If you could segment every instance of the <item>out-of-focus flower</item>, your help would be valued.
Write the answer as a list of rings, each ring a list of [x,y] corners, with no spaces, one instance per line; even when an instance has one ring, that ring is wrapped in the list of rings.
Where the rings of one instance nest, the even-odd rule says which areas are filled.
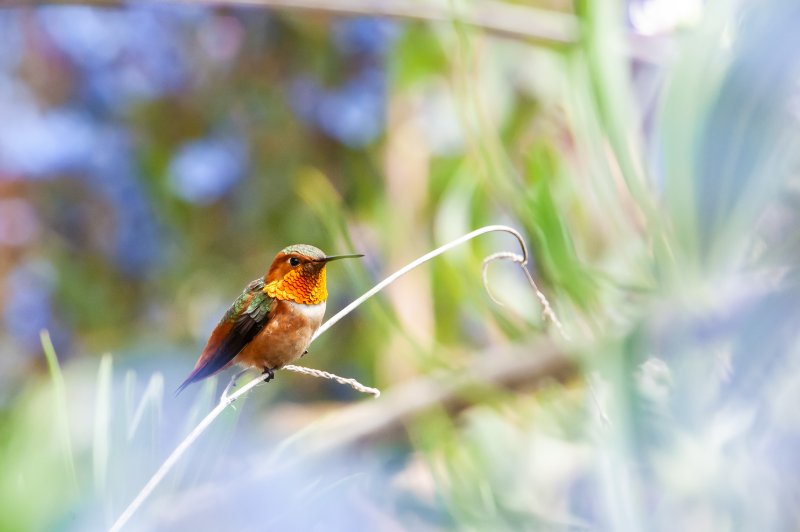
[[[125,109],[129,103],[153,98],[180,89],[186,82],[186,54],[182,47],[178,29],[182,25],[191,23],[185,18],[195,19],[198,13],[194,9],[138,9],[114,10],[77,6],[50,6],[37,11],[39,20],[56,47],[77,66],[84,70],[78,80],[87,105],[95,106],[99,104],[112,109]]]
[[[20,12],[12,10],[0,10],[0,71],[5,70],[11,70],[17,66],[20,60],[23,48],[22,41],[23,41],[20,20]]]
[[[320,103],[317,116],[319,127],[325,132],[348,146],[355,147],[363,146],[374,140],[383,131],[385,106],[384,84],[379,74],[375,74],[372,69],[348,81],[341,89],[327,93]]]
[[[0,170],[33,178],[51,177],[55,174],[82,170],[93,152],[96,140],[94,125],[85,115],[68,109],[62,109],[40,112],[24,100],[18,99],[0,105]]]
[[[142,186],[142,181],[137,171],[128,138],[124,131],[111,127],[103,127],[101,139],[92,157],[90,170],[82,176],[92,190],[96,191],[112,206],[114,217],[113,237],[108,240],[108,247],[104,250],[114,261],[122,272],[132,277],[147,276],[160,261],[160,229],[150,202]]]
[[[81,6],[48,6],[37,10],[38,19],[55,45],[74,62],[85,67],[107,66],[121,55],[125,46],[124,37],[126,33],[126,16],[124,12]]]
[[[0,199],[0,247],[4,246],[11,247],[23,246],[31,241],[39,233],[40,227],[38,216],[30,203],[23,199],[17,198],[8,198],[6,199]]]
[[[368,144],[377,138],[383,130],[385,119],[385,72],[380,69],[371,67],[364,69],[338,89],[324,90],[307,77],[293,81],[290,99],[293,108],[301,119],[314,125],[331,137],[351,147],[360,147]]]
[[[180,30],[182,25],[194,26],[203,18],[208,16],[208,10],[191,8],[161,9],[152,9],[142,8],[130,10],[127,37],[127,52],[131,55],[133,63],[139,66],[146,75],[154,90],[159,93],[168,93],[181,89],[187,81],[187,53],[184,49]]]
[[[197,35],[199,43],[207,57],[218,63],[226,62],[234,58],[241,48],[244,38],[244,28],[240,20],[233,16],[225,15],[209,17],[199,29]]]
[[[247,152],[242,140],[231,137],[213,137],[190,142],[182,146],[170,163],[170,184],[173,191],[177,196],[187,201],[198,204],[209,204],[223,197],[243,177],[246,167]]]
[[[9,334],[27,348],[34,349],[39,344],[39,331],[50,327],[53,323],[52,304],[52,293],[56,284],[56,272],[52,265],[43,261],[29,261],[21,264],[11,271],[5,280],[5,286],[3,303],[3,323]]]
[[[316,116],[318,104],[324,92],[316,81],[307,76],[302,76],[291,81],[289,85],[288,98],[293,111],[302,121],[310,125],[316,125]]]
[[[332,27],[334,43],[342,53],[352,55],[362,55],[381,56],[389,51],[399,31],[398,24],[391,20],[374,17],[355,17],[335,22]]]
[[[391,48],[400,27],[392,21],[373,17],[356,17],[336,22],[333,26],[333,41],[340,52],[355,59],[358,66],[354,75],[345,81],[339,88],[324,89],[313,79],[305,77],[294,80],[290,87],[290,102],[295,113],[305,122],[315,126],[327,135],[350,147],[362,147],[373,141],[382,133],[385,123],[386,73],[382,64],[384,55]]]

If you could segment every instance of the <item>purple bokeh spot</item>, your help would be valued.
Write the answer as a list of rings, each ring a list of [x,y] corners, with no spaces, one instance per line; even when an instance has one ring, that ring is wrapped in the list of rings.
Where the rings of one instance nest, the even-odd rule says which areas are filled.
[[[52,265],[43,261],[27,261],[17,266],[8,274],[5,280],[5,295],[3,305],[3,322],[6,329],[11,336],[28,348],[34,349],[39,344],[39,334],[42,329],[50,328],[53,322],[52,303],[52,294],[56,284],[56,272]]]
[[[385,123],[385,73],[380,68],[368,67],[363,69],[339,88],[327,90],[323,89],[313,80],[306,77],[295,79],[292,83],[289,97],[293,109],[300,119],[317,127],[327,135],[350,147],[362,147],[373,141],[382,133]]]
[[[333,40],[338,50],[347,55],[359,55],[382,56],[390,50],[399,31],[398,24],[391,20],[373,17],[355,17],[342,20],[333,24]]]
[[[49,178],[54,174],[75,171],[82,169],[94,150],[96,139],[94,124],[83,114],[69,109],[60,109],[40,112],[24,101],[17,100],[6,105],[0,104],[0,122],[7,125],[0,125],[0,170],[33,178]]]
[[[10,71],[17,67],[21,59],[23,48],[23,39],[20,20],[20,12],[13,10],[4,10],[0,9],[0,71]]]
[[[243,140],[231,137],[216,138],[215,137],[188,142],[179,149],[170,164],[170,184],[173,191],[177,196],[189,202],[204,205],[218,200],[228,193],[231,189],[243,176],[245,172],[247,154]]]

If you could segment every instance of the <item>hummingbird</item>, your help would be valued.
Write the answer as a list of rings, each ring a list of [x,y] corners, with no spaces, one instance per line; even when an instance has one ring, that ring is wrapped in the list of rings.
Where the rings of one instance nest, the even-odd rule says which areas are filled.
[[[236,363],[246,367],[256,367],[267,375],[265,383],[274,378],[274,372],[304,355],[313,335],[321,325],[327,301],[326,267],[329,262],[341,259],[363,257],[360,254],[328,256],[312,245],[297,244],[286,247],[277,254],[265,275],[249,283],[241,294],[232,304],[214,329],[193,370],[177,390],[176,395],[191,384],[211,376]]]

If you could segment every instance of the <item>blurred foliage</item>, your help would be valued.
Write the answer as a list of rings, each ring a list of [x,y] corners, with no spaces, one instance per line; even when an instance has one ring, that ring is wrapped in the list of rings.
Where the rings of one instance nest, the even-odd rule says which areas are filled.
[[[494,305],[481,286],[482,257],[515,246],[508,236],[490,235],[450,252],[404,278],[321,337],[301,362],[385,388],[385,397],[371,404],[334,382],[283,373],[230,410],[197,442],[134,518],[131,530],[236,529],[694,530],[795,529],[798,523],[798,316],[798,165],[800,9],[784,0],[749,3],[656,0],[488,3],[498,17],[541,7],[573,17],[580,28],[574,43],[545,46],[540,39],[500,36],[459,20],[431,23],[339,14],[335,1],[319,11],[156,4],[104,7],[52,5],[0,8],[0,461],[0,530],[89,530],[109,527],[169,453],[213,405],[228,374],[172,398],[171,392],[187,373],[219,316],[247,282],[262,274],[277,249],[303,241],[333,253],[364,252],[365,260],[331,266],[329,314],[408,261],[481,225],[508,222],[528,236],[533,273],[565,325],[570,341],[542,319],[539,302],[515,267],[495,262],[488,277],[505,306]],[[428,403],[425,378],[482,380],[467,368],[492,368],[509,346],[523,346],[536,358],[543,337],[577,364],[571,380],[518,370],[514,386],[475,384]],[[336,431],[318,433],[339,418]]]

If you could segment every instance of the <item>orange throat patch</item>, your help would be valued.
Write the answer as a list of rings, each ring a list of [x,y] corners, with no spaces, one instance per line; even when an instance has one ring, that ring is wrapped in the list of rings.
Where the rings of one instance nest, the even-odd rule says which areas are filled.
[[[296,269],[289,271],[283,278],[272,282],[266,285],[263,290],[268,296],[280,300],[286,300],[293,301],[300,304],[307,304],[311,305],[321,303],[327,300],[326,277],[326,268],[324,267],[315,275],[304,275],[304,272]]]

